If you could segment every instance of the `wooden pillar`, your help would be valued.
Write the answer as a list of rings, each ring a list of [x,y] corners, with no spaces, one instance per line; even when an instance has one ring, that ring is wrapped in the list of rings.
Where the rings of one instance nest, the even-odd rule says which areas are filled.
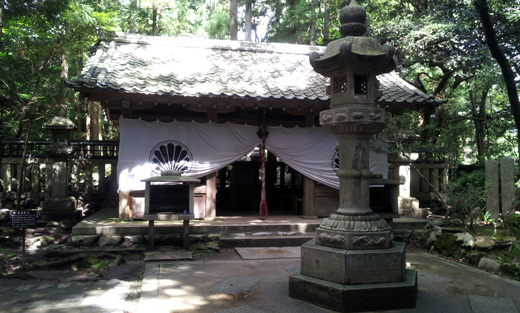
[[[106,183],[105,176],[106,176],[105,171],[105,165],[104,163],[100,163],[99,165],[98,163],[98,192],[104,192]]]
[[[85,162],[85,192],[91,192],[93,183],[92,180],[92,168],[93,166],[91,162],[87,162],[86,164]]]
[[[131,220],[133,215],[132,212],[132,198],[129,191],[119,191],[119,219],[124,220]]]
[[[315,199],[315,181],[305,176],[303,178],[303,189],[302,210],[303,210],[302,215],[305,216],[316,216]]]
[[[151,250],[154,246],[154,220],[149,220],[149,237],[148,241],[149,247]]]
[[[183,247],[185,250],[189,250],[189,244],[190,246],[189,237],[189,220],[185,219],[187,220],[183,220]]]
[[[111,171],[110,178],[111,176],[110,182],[111,184],[110,191],[113,192],[117,191],[118,187],[118,183],[117,168],[117,163],[112,163],[111,166]]]
[[[217,188],[216,190],[217,182],[217,173],[215,172],[206,176],[206,195],[205,214],[204,218],[215,218],[216,214]],[[207,114],[208,121],[217,123],[218,119],[218,112],[213,110],[209,110]],[[185,249],[187,249],[186,243],[189,247],[189,241],[188,243],[184,242]]]
[[[270,190],[274,189],[276,183],[277,177],[277,175],[276,170],[277,172],[276,156],[268,151],[268,156],[266,166],[266,190]]]
[[[315,199],[315,181],[305,176],[303,178],[303,185],[302,214],[304,216],[316,216]],[[305,123],[306,127],[311,127],[315,126],[315,114],[305,114]]]
[[[217,190],[216,186],[217,178],[216,172],[215,172],[206,176],[206,201],[205,218],[212,218],[216,217],[216,200]]]

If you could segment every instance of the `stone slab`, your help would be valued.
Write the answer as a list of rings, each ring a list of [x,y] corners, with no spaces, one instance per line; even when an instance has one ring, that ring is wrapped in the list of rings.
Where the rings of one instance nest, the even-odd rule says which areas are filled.
[[[313,278],[299,274],[289,276],[289,296],[296,299],[301,300],[332,310],[342,312],[360,312],[382,310],[394,310],[410,308],[414,308],[416,304],[418,288],[417,285],[417,272],[412,269],[407,269],[404,281],[399,283],[374,284],[358,285],[344,285]]]
[[[242,259],[247,260],[273,259],[295,258],[299,258],[301,255],[301,247],[259,247],[247,248],[235,248],[235,249]]]
[[[261,282],[264,278],[260,276],[233,276],[235,277],[230,277],[214,285],[210,290],[211,293],[223,293],[231,295],[236,299],[250,292],[255,286]]]
[[[145,255],[145,262],[156,261],[168,261],[187,260],[191,260],[193,259],[193,255],[191,251],[181,250],[174,249],[176,250],[166,251],[154,251],[146,252]]]
[[[485,167],[486,191],[486,209],[491,215],[490,217],[495,220],[499,218],[500,213],[499,206],[499,173],[498,162],[494,160],[490,160],[486,162]]]
[[[511,299],[507,298],[497,298],[489,297],[474,295],[470,295],[469,297],[472,309],[476,313],[500,312],[501,313],[519,313],[514,303]]]
[[[515,172],[514,159],[507,157],[505,157],[500,160],[500,179],[501,183],[500,187],[501,195],[501,213],[504,214],[513,210],[513,206],[515,198],[514,190],[515,184],[515,177],[514,179]]]

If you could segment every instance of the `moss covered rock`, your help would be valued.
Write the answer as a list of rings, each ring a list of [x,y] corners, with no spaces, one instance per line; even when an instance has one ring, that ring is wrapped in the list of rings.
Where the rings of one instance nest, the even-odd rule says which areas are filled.
[[[457,238],[454,234],[448,233],[442,233],[438,238],[436,242],[435,240],[434,246],[436,250],[440,253],[445,256],[451,256],[458,257],[460,253],[460,247],[458,243],[457,242]]]

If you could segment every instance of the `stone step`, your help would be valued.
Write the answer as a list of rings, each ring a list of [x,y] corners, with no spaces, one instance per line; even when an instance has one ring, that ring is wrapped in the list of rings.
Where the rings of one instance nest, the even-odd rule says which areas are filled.
[[[210,222],[199,223],[198,221],[192,221],[189,226],[190,234],[224,234],[270,232],[298,232],[296,233],[313,232],[319,226],[319,222],[307,222],[278,224],[256,224],[252,223],[234,224],[224,224],[217,223],[213,224]],[[72,235],[117,235],[121,236],[144,235],[148,235],[148,223],[144,222],[113,223],[102,225],[93,225],[85,222],[81,222],[72,229]],[[156,222],[154,228],[156,235],[182,233],[182,222],[178,223],[174,222]]]
[[[266,232],[261,233],[243,234],[242,233],[226,235],[220,238],[220,247],[226,249],[226,248],[245,247],[273,247],[296,246],[300,246],[314,237],[314,233],[288,233],[278,232],[276,233]]]

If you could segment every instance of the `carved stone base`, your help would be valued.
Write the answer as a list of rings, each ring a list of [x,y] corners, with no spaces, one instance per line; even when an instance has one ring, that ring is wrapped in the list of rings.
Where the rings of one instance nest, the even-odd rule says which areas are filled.
[[[316,243],[323,246],[341,249],[356,250],[386,249],[390,248],[391,242],[393,238],[392,230],[372,232],[354,232],[336,231],[319,228],[316,229],[315,234]]]
[[[316,244],[341,249],[363,250],[374,249],[384,249],[389,248],[393,239],[393,234],[391,228],[386,221],[378,215],[373,213],[362,215],[349,215],[333,213],[329,217],[325,219],[315,233]]]

